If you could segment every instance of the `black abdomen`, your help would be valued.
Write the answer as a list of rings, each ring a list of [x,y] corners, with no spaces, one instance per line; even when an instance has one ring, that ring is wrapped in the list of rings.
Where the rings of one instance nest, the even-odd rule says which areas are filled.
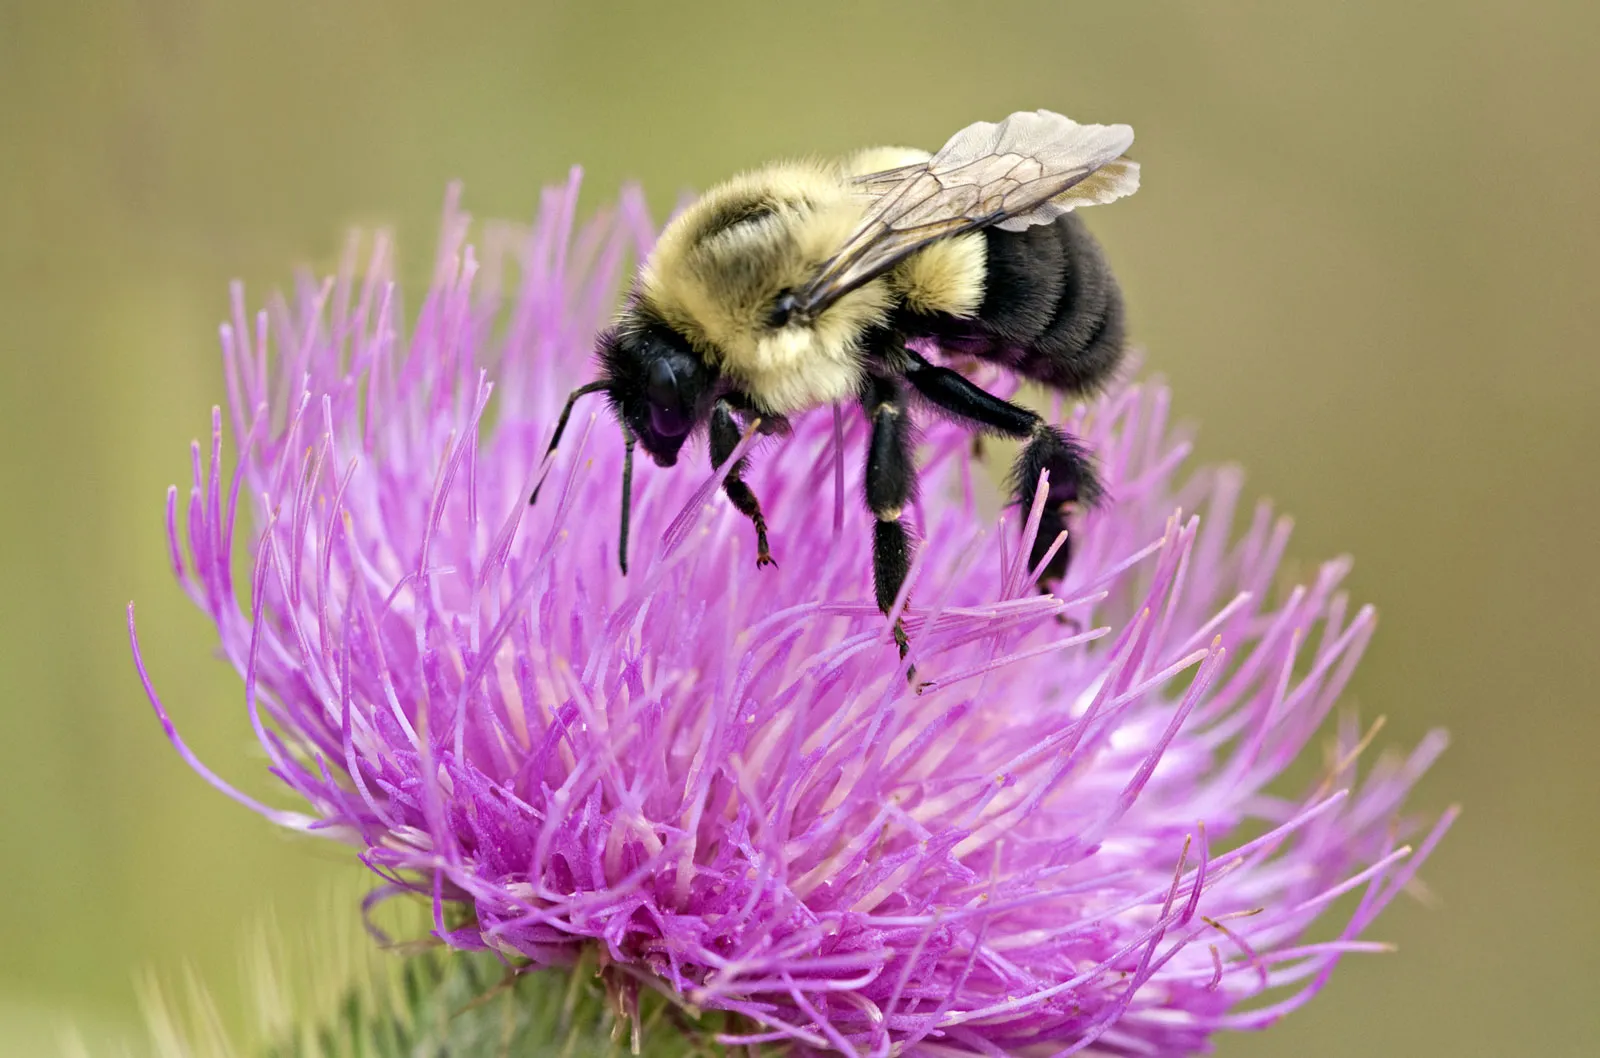
[[[1096,241],[1075,213],[1067,213],[1051,224],[1038,225],[1016,232],[991,228],[984,231],[987,249],[985,297],[975,318],[945,318],[928,322],[927,331],[950,353],[963,353],[1001,363],[1023,376],[1067,393],[1079,393],[1106,379],[1121,359],[1124,345],[1124,311],[1121,293]]]

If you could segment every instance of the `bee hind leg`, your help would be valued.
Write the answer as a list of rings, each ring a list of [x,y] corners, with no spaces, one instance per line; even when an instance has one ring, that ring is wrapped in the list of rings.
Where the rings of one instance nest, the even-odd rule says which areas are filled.
[[[741,458],[729,471],[723,481],[723,490],[732,504],[752,522],[757,536],[757,568],[777,565],[770,552],[767,525],[758,500],[754,493],[742,479],[742,474],[747,465],[747,459]],[[727,461],[741,440],[742,432],[730,402],[724,398],[717,401],[713,408],[710,426],[710,452],[713,466],[719,468]]]
[[[988,393],[956,371],[935,365],[914,354],[905,376],[919,395],[947,414],[993,432],[1024,441],[1010,478],[1014,501],[1027,513],[1035,502],[1041,471],[1049,474],[1049,492],[1030,556],[1030,567],[1038,566],[1067,527],[1067,517],[1080,507],[1094,505],[1103,495],[1091,461],[1081,443],[1052,426],[1036,413]],[[1069,536],[1039,575],[1040,586],[1061,581],[1071,557]]]
[[[1030,568],[1038,567],[1060,536],[1067,531],[1067,518],[1081,508],[1093,506],[1102,499],[1103,491],[1089,457],[1080,441],[1041,421],[1019,454],[1009,479],[1016,502],[1024,513],[1031,511],[1036,499],[1042,474],[1048,473],[1048,490],[1039,526],[1029,557]],[[1059,583],[1067,571],[1071,557],[1071,533],[1039,573],[1040,586]]]

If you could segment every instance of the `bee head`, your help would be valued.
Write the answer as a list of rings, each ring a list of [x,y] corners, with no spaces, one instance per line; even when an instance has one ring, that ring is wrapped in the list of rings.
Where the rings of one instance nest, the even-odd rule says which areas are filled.
[[[679,452],[692,430],[705,418],[711,399],[714,374],[681,338],[663,326],[649,326],[638,330],[624,329],[601,335],[599,353],[615,413],[659,467],[675,465]]]

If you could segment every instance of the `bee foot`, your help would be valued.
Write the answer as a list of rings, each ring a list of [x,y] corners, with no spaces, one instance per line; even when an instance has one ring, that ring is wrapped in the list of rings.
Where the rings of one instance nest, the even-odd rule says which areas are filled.
[[[893,629],[893,635],[898,651],[899,658],[903,663],[909,654],[909,641],[901,620],[896,620]],[[915,665],[908,665],[906,672],[906,679],[909,685],[917,685]]]

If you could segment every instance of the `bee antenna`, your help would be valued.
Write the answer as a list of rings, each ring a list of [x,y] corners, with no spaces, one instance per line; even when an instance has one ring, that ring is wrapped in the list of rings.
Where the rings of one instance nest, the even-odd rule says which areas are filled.
[[[559,417],[551,440],[545,452],[544,461],[548,461],[556,450],[567,426],[574,405],[579,398],[608,389],[608,383],[602,379],[578,387],[568,396]],[[536,504],[543,481],[534,488],[529,501],[530,505]]]
[[[619,536],[619,564],[624,577],[628,571],[628,550],[631,515],[631,500],[634,450],[636,441],[634,434],[624,424],[623,429],[625,448],[622,488]]]

